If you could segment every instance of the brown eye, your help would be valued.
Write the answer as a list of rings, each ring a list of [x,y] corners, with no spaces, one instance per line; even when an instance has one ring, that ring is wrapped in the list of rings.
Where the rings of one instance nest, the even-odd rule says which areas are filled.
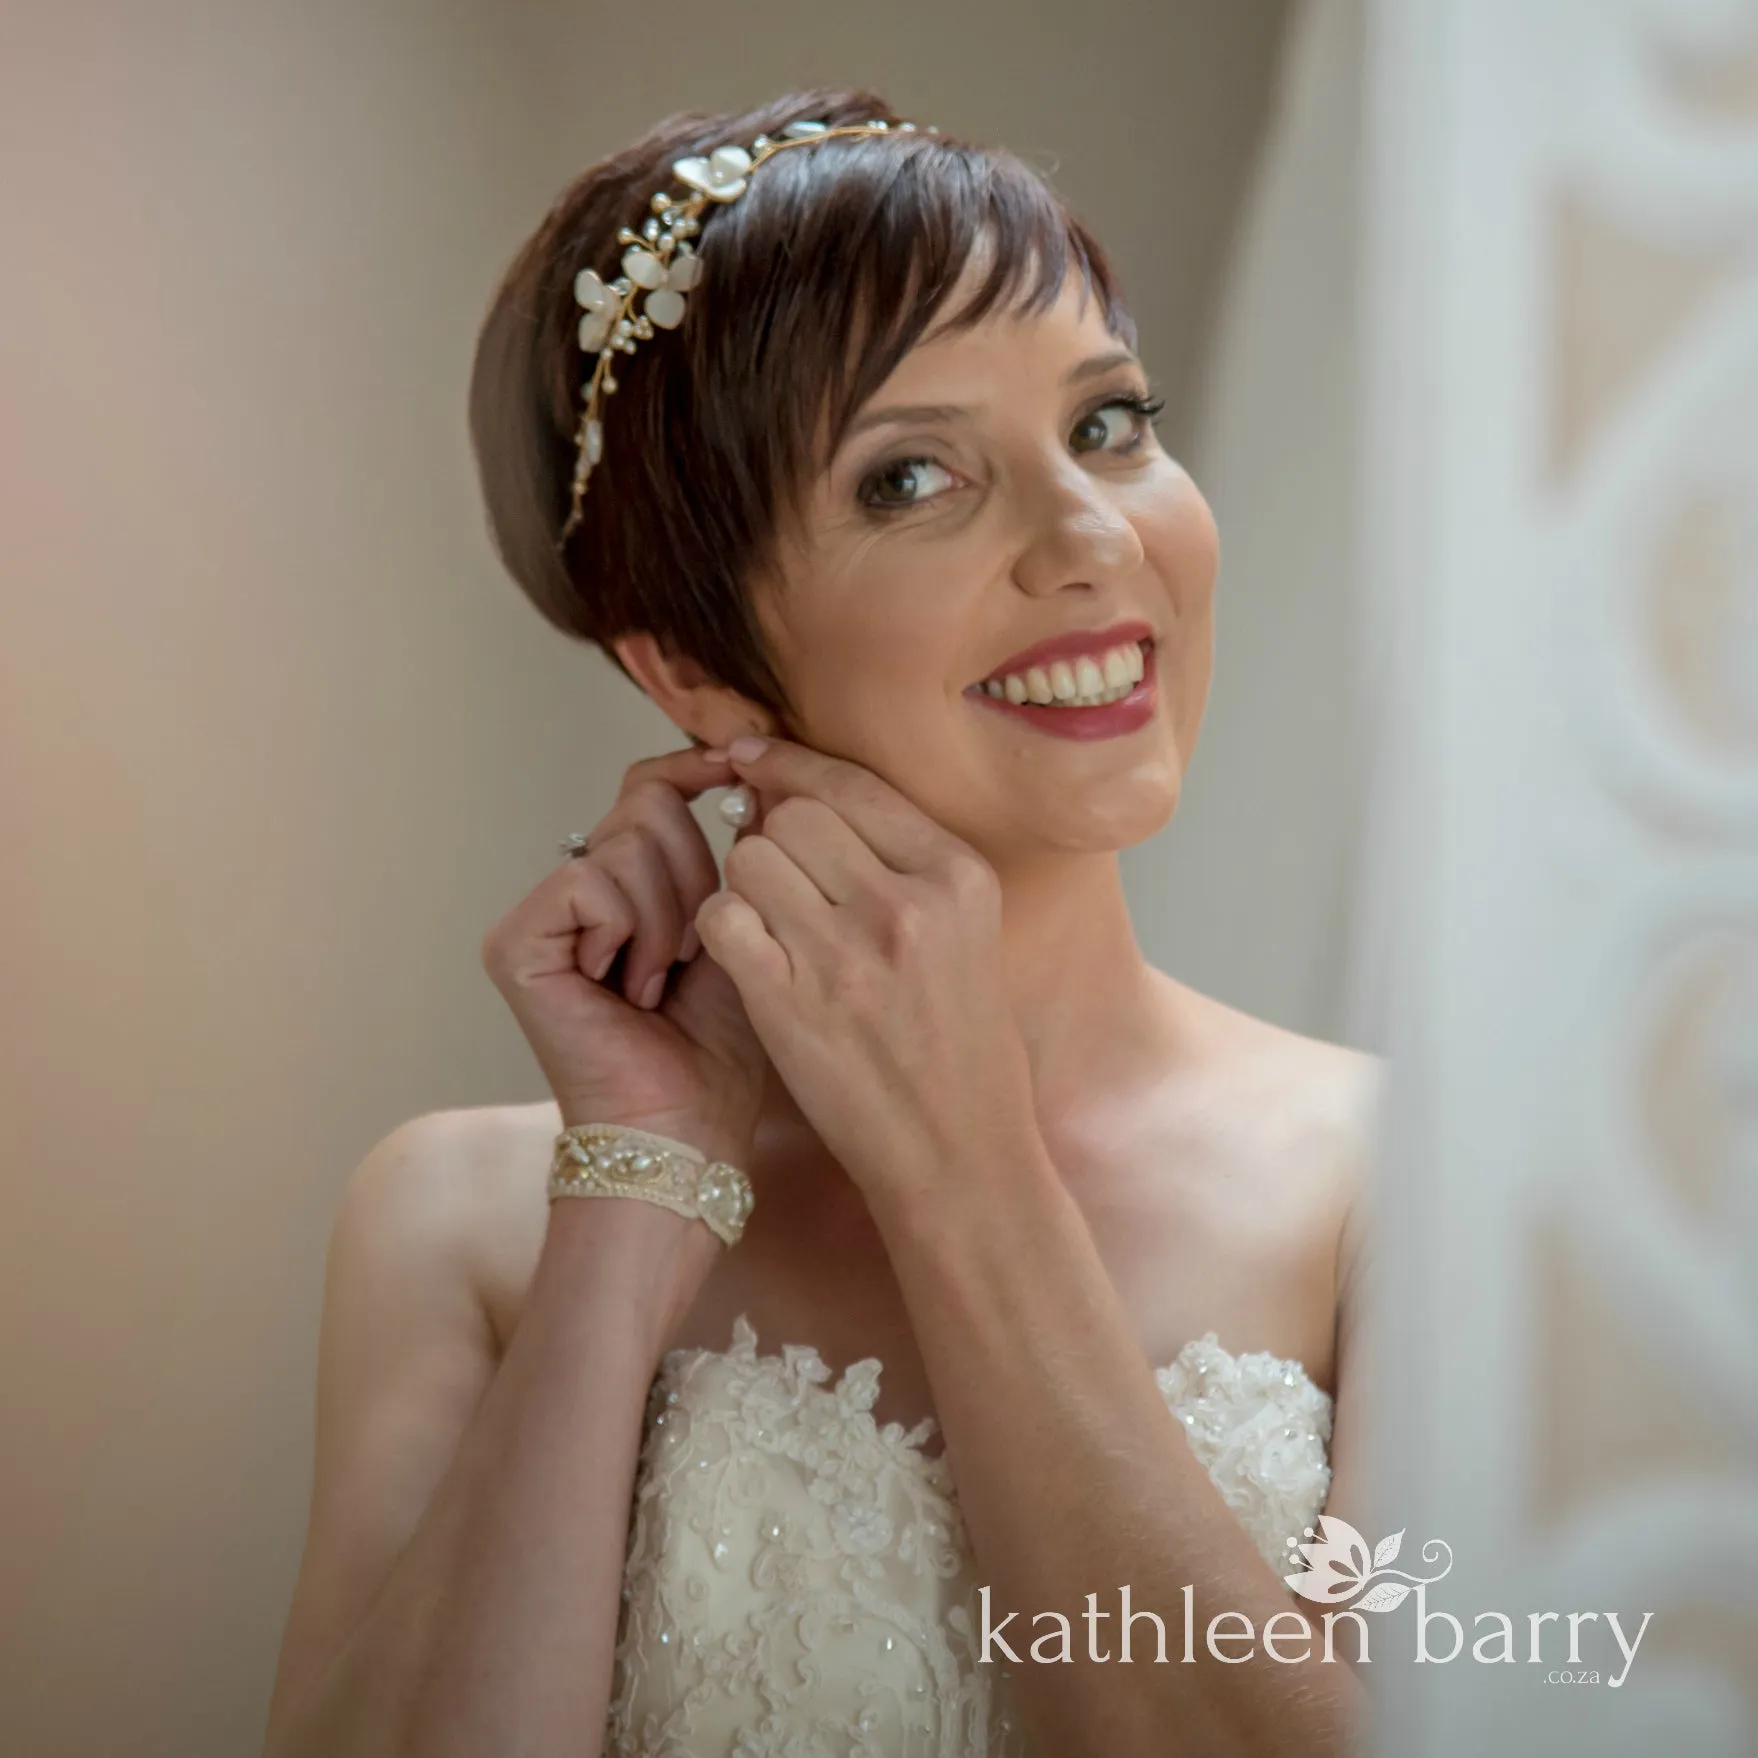
[[[1143,423],[1137,407],[1132,403],[1117,402],[1105,405],[1083,418],[1075,427],[1070,437],[1073,449],[1077,451],[1099,451],[1109,449],[1128,449],[1128,442],[1137,437]]]
[[[937,476],[949,484],[951,475],[940,466],[925,458],[901,458],[887,463],[869,475],[862,487],[861,498],[865,504],[882,510],[899,509],[922,504],[931,496],[929,491],[935,489]]]

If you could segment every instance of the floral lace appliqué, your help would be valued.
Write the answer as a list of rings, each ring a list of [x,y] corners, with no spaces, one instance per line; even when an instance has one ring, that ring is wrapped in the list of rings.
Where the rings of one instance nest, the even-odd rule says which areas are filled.
[[[946,1457],[921,1450],[938,1430],[931,1416],[911,1428],[874,1422],[882,1363],[872,1357],[849,1365],[837,1381],[813,1347],[787,1343],[778,1354],[759,1354],[755,1329],[741,1313],[728,1351],[670,1350],[652,1384],[633,1500],[605,1758],[1034,1758],[1010,1702],[1012,1665],[979,1662],[979,1582]],[[1189,1343],[1155,1378],[1196,1453],[1272,1567],[1283,1567],[1287,1540],[1315,1520],[1329,1487],[1330,1398],[1297,1365],[1263,1353],[1232,1357],[1211,1333]]]
[[[1236,1356],[1225,1350],[1212,1330],[1185,1344],[1173,1364],[1155,1369],[1160,1391],[1185,1428],[1192,1449],[1266,1560],[1280,1574],[1290,1561],[1287,1541],[1311,1526],[1328,1493],[1331,1475],[1328,1459],[1333,1414],[1332,1399],[1309,1378],[1301,1364],[1260,1350]]]

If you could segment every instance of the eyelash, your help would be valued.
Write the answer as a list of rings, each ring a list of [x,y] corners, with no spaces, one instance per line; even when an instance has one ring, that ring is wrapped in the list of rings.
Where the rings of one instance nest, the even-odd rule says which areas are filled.
[[[1139,449],[1146,437],[1143,425],[1157,427],[1165,406],[1165,397],[1129,392],[1110,396],[1080,417],[1082,423],[1111,408],[1126,408],[1137,416],[1137,430],[1133,439],[1125,446],[1113,448],[1113,455],[1129,455]],[[936,464],[938,460],[922,455],[902,455],[884,461],[868,474],[861,486],[858,497],[869,511],[883,517],[909,512],[929,503],[925,501],[887,504],[871,500],[869,492],[875,480],[901,465],[922,463]]]

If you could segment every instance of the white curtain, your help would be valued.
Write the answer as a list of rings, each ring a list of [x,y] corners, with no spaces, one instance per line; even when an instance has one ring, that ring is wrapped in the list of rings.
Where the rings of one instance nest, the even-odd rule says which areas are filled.
[[[1355,945],[1361,830],[1368,758],[1362,658],[1365,628],[1357,559],[1357,292],[1361,18],[1357,0],[1311,0],[1291,12],[1276,101],[1223,283],[1186,464],[1214,511],[1221,536],[1215,674],[1208,713],[1177,817],[1167,833],[1124,857],[1146,954],[1198,988],[1295,1029],[1378,1048]]]

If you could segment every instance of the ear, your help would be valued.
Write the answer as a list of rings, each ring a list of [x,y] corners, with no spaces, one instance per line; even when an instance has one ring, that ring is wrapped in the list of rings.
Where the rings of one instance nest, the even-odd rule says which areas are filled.
[[[651,632],[641,631],[615,638],[611,645],[629,673],[669,719],[685,733],[709,746],[723,746],[741,734],[776,735],[779,729],[770,711],[712,679],[698,661],[681,654],[667,654]]]

